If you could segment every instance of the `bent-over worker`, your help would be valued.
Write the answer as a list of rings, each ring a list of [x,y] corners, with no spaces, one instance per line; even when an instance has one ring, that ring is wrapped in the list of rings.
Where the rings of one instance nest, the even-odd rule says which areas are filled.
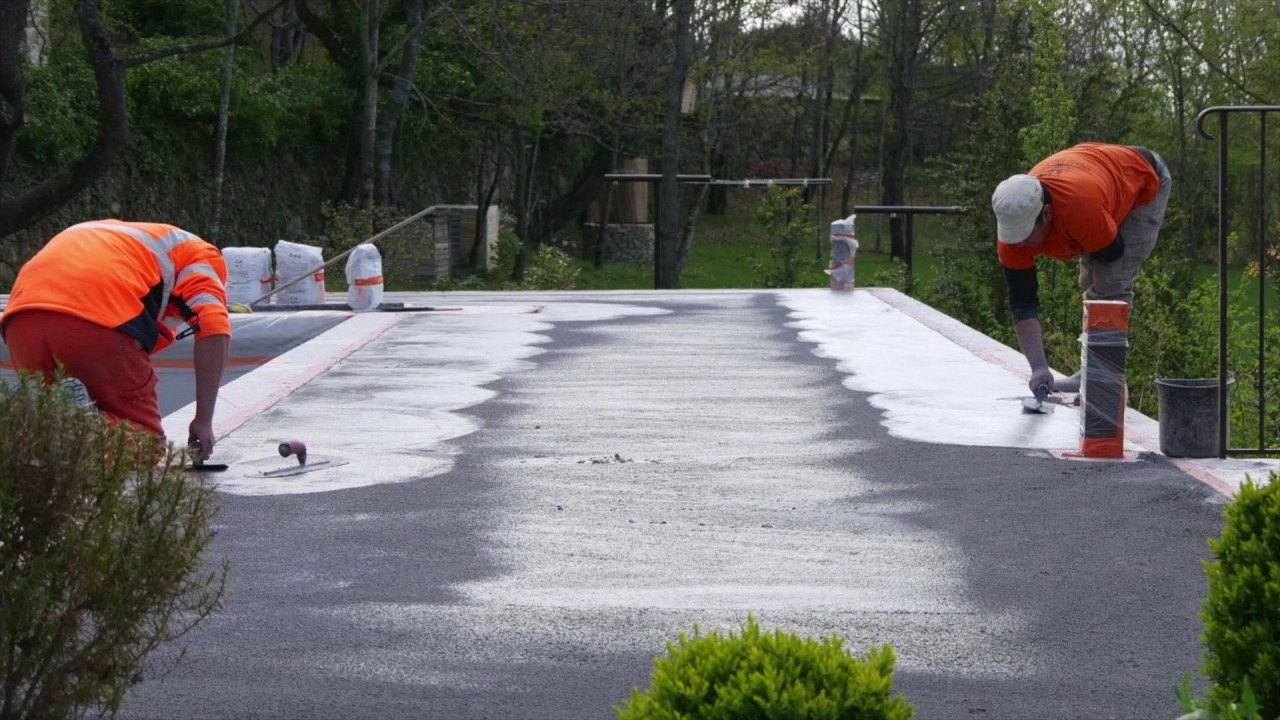
[[[189,426],[188,445],[199,444],[202,460],[208,458],[215,444],[212,420],[230,343],[231,326],[227,308],[227,266],[218,248],[193,234],[171,225],[110,219],[79,224],[60,232],[19,270],[6,310],[0,318],[0,331],[16,369],[40,373],[49,381],[61,364],[67,376],[80,380],[97,408],[109,419],[127,422],[164,437],[151,355],[171,345],[176,337],[164,320],[184,321],[195,335],[193,355],[196,391],[196,414]]]
[[[1040,306],[1035,257],[1043,255],[1064,262],[1080,259],[1079,283],[1086,300],[1119,300],[1132,305],[1139,270],[1154,249],[1167,207],[1171,182],[1168,167],[1157,153],[1142,147],[1086,142],[1058,152],[1035,165],[1028,174],[1014,175],[999,184],[991,199],[998,226],[998,256],[1006,276],[1016,335],[1031,367],[1030,390],[1078,392],[1081,373],[1056,381],[1047,362],[1039,316]]]

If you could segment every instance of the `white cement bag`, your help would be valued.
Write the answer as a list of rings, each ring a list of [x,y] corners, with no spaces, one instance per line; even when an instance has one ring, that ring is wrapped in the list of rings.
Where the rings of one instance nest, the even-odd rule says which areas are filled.
[[[267,248],[243,247],[229,247],[221,250],[228,269],[228,281],[227,290],[229,303],[249,304],[269,292],[272,287],[272,267],[271,250]]]
[[[356,247],[348,257],[346,268],[346,277],[348,285],[348,304],[354,312],[363,312],[375,310],[379,307],[382,301],[384,286],[382,271],[382,261],[380,253],[373,244],[365,243]]]
[[[324,262],[322,248],[280,240],[275,247],[276,271],[276,286],[280,287],[322,266]],[[274,305],[316,305],[325,303],[325,278],[323,268],[311,276],[274,295]]]

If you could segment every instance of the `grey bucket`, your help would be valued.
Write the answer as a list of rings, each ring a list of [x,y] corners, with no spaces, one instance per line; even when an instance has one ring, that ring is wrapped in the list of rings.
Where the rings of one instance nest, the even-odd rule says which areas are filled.
[[[1201,458],[1218,457],[1218,378],[1192,379],[1156,378],[1159,412],[1159,439],[1161,452],[1170,457]],[[1230,404],[1228,401],[1227,432],[1229,446],[1230,426]],[[1234,382],[1234,378],[1229,378],[1227,383],[1228,395]]]

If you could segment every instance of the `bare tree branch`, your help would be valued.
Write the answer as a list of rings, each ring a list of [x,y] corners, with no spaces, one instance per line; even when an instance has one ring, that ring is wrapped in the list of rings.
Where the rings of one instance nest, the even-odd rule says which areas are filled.
[[[219,39],[199,43],[169,47],[118,61],[123,69],[140,66],[173,56],[192,54],[220,48],[234,43],[247,36],[259,25],[267,20],[272,13],[292,0],[277,0],[238,33]]]
[[[1152,4],[1151,0],[1142,0],[1143,4],[1152,15],[1181,38],[1192,51],[1216,73],[1222,77],[1227,83],[1254,101],[1260,104],[1272,104],[1271,100],[1263,97],[1252,91],[1239,80],[1222,68],[1203,51],[1173,19],[1165,15]]]

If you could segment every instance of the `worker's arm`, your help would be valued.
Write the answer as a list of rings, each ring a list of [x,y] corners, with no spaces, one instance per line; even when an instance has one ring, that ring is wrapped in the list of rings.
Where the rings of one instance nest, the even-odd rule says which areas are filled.
[[[1099,250],[1090,252],[1089,255],[1095,261],[1103,263],[1108,263],[1113,262],[1123,257],[1125,248],[1122,235],[1117,234],[1113,242]]]
[[[1014,329],[1022,350],[1028,361],[1031,369],[1029,387],[1034,394],[1041,387],[1046,387],[1051,393],[1054,388],[1054,379],[1046,358],[1039,315],[1038,280],[1035,268],[1016,270],[1004,267],[1014,321]]]
[[[232,330],[227,305],[226,285],[227,268],[219,250],[210,244],[191,235],[190,240],[174,250],[173,257],[179,269],[170,302],[169,313],[182,318],[189,326],[195,337],[193,353],[196,388],[196,414],[189,427],[188,445],[199,444],[201,459],[208,459],[214,447],[213,420],[217,396],[228,355]]]
[[[196,409],[195,416],[189,427],[189,445],[198,442],[201,449],[202,460],[209,458],[215,443],[213,428],[213,420],[218,393],[225,367],[230,344],[230,335],[214,335],[198,337],[194,344],[193,354],[196,390]]]
[[[1034,394],[1038,388],[1047,387],[1048,392],[1052,392],[1054,388],[1054,378],[1047,361],[1043,342],[1041,325],[1038,318],[1030,318],[1015,322],[1014,329],[1024,354],[1027,358],[1032,371],[1028,386]]]

